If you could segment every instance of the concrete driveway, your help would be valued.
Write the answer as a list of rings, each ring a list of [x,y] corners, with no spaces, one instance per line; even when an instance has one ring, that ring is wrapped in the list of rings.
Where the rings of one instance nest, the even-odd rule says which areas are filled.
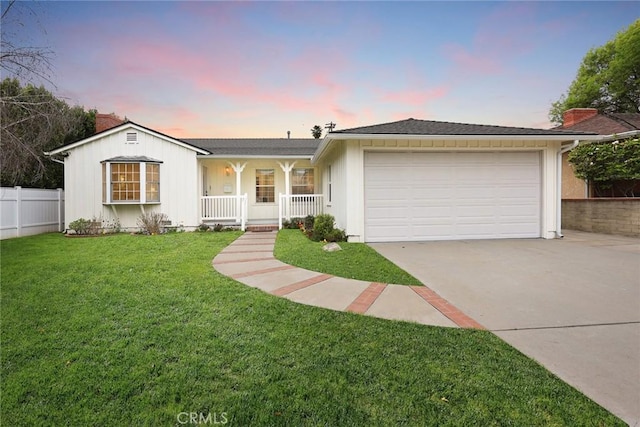
[[[564,239],[549,240],[535,239],[425,242],[419,243],[392,243],[370,244],[380,253],[416,277],[469,316],[527,355],[535,359],[561,378],[634,427],[640,426],[640,239],[580,232],[566,231]]]

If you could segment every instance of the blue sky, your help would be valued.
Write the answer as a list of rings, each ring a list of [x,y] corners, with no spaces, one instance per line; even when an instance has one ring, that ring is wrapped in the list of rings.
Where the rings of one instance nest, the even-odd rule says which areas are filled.
[[[6,24],[2,35],[33,46],[49,47],[54,53],[52,79],[56,86],[49,88],[72,103],[124,116],[138,123],[178,137],[284,137],[289,129],[294,137],[309,137],[311,126],[335,121],[340,129],[410,118],[529,127],[549,127],[548,108],[569,86],[586,51],[603,44],[640,17],[640,5],[635,2],[159,2],[17,2],[14,16],[24,25]]]

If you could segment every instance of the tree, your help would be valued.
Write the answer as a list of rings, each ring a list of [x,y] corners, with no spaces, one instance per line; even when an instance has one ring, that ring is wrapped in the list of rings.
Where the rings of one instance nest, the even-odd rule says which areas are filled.
[[[50,78],[51,62],[53,52],[47,48],[43,47],[20,45],[27,42],[23,41],[22,43],[17,42],[20,38],[14,29],[18,28],[22,29],[24,26],[21,20],[21,14],[25,13],[35,15],[29,4],[25,2],[19,2],[17,7],[15,0],[4,4],[0,20],[1,35],[0,48],[0,68],[9,76],[13,76],[22,80],[31,82],[35,79],[52,83]]]
[[[575,175],[579,178],[591,183],[598,196],[621,194],[628,197],[636,197],[634,190],[640,180],[640,139],[636,138],[619,141],[584,144],[577,147],[570,152],[568,159],[573,166]]]
[[[319,125],[315,125],[311,130],[312,135],[315,139],[319,139],[321,137],[322,133],[322,129]]]
[[[563,120],[562,113],[570,108],[597,108],[600,112],[615,113],[635,113],[640,112],[640,18],[632,24],[625,30],[618,33],[614,39],[599,47],[589,50],[583,59],[576,76],[566,93],[553,103],[548,116],[552,122],[560,124]]]
[[[29,84],[23,87],[17,79],[6,78],[0,84],[0,166],[0,178],[2,186],[19,186],[50,188],[63,187],[63,166],[45,157],[44,152],[87,137],[93,134],[95,129],[95,111],[87,112],[80,106],[71,107],[64,101],[57,98],[42,86],[38,87]]]
[[[3,186],[29,186],[49,188],[61,187],[63,183],[63,170],[61,165],[45,158],[43,151],[48,151],[70,142],[90,136],[95,131],[95,111],[86,112],[82,107],[71,107],[64,101],[57,98],[42,86],[37,87],[31,83],[37,81],[49,83],[54,86],[50,78],[52,52],[46,48],[34,46],[20,37],[18,33],[24,26],[24,14],[36,15],[29,3],[13,1],[1,3],[2,11],[0,18],[1,41],[0,52],[0,68],[7,77],[0,84],[0,181]],[[31,82],[23,87],[21,81]],[[29,28],[28,34],[34,30]]]

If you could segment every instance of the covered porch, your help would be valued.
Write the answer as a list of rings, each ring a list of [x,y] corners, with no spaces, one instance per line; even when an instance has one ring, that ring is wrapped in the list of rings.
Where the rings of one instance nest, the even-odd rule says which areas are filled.
[[[321,189],[321,172],[311,164],[309,159],[284,159],[245,158],[237,159],[203,158],[199,160],[201,181],[200,186],[199,215],[200,223],[211,225],[218,224],[239,227],[244,230],[251,226],[266,226],[281,228],[284,221],[294,218],[303,218],[308,215],[317,215],[324,212],[324,198]]]

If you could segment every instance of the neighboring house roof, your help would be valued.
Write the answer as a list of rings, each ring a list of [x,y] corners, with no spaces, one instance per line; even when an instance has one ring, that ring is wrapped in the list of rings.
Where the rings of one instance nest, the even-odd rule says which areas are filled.
[[[601,135],[609,135],[631,131],[640,129],[640,113],[597,113],[597,114],[568,126],[562,125],[553,129],[555,130],[589,131],[597,133]]]
[[[513,127],[470,124],[413,119],[413,117],[405,120],[369,126],[360,127],[330,132],[333,134],[359,134],[426,135],[434,136],[437,135],[461,135],[465,136],[478,135],[505,136],[509,135],[528,136],[541,136],[548,135],[552,136],[571,135],[576,135],[575,131],[568,131]],[[594,134],[588,131],[585,135]],[[583,132],[576,132],[579,134]]]
[[[321,141],[320,139],[307,138],[299,139],[280,138],[268,139],[228,139],[206,138],[183,138],[185,142],[209,152],[211,157],[302,157],[311,158],[317,149]]]
[[[127,121],[119,117],[113,113],[107,114],[100,113],[96,113],[95,118],[95,133],[99,133],[103,131],[117,126]]]

